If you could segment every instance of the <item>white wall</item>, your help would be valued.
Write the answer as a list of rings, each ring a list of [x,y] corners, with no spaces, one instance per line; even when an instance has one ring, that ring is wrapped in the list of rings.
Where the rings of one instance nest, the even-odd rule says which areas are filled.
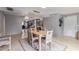
[[[77,25],[77,31],[79,31],[79,13],[77,16],[77,23],[78,27]]]
[[[59,28],[59,18],[62,16],[58,14],[54,14],[56,15],[51,15],[50,17],[44,18],[44,27],[48,29],[49,30],[53,30],[54,36],[62,36],[63,34],[63,29],[64,23],[61,28],[60,26]]]
[[[5,17],[3,13],[4,12],[0,12],[0,32],[5,32],[5,25],[4,27],[5,23]]]
[[[5,20],[6,18],[5,23],[5,31],[9,33],[11,32],[13,34],[20,33],[22,29],[21,25],[22,21],[24,18],[20,16],[10,15],[5,14]]]
[[[68,36],[75,37],[76,36],[77,28],[77,15],[74,15],[70,16],[64,17],[64,36]]]

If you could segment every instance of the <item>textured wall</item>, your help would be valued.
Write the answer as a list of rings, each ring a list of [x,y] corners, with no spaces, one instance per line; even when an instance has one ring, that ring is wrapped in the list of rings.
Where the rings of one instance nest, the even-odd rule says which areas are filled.
[[[12,32],[10,33],[15,34],[21,32],[22,29],[21,24],[23,19],[24,18],[20,16],[10,15],[5,14],[5,19],[6,17],[5,24],[5,31],[8,32]]]
[[[75,37],[76,36],[77,28],[77,23],[78,19],[77,21],[77,15],[73,15],[65,17],[64,18],[64,35],[66,36],[70,36]]]
[[[62,36],[63,34],[63,29],[64,23],[60,28],[59,25],[59,18],[62,16],[60,15],[57,14],[53,15],[49,16],[51,17],[44,18],[44,27],[48,29],[49,30],[53,30],[54,36]]]

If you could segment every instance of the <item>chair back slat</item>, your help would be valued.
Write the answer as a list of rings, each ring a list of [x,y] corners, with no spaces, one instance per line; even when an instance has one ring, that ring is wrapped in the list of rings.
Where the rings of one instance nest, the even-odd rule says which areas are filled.
[[[54,31],[47,31],[46,38],[46,40],[52,40],[53,32]]]

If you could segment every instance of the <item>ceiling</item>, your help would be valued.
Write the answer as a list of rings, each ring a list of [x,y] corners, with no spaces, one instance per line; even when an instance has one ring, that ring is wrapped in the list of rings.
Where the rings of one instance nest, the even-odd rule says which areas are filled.
[[[36,10],[39,11],[41,15],[45,16],[45,17],[50,15],[51,14],[57,14],[55,13],[60,14],[67,15],[68,14],[79,13],[79,7],[49,7],[45,8],[37,7],[11,7],[15,10],[13,11],[9,11],[5,9],[7,8],[3,7],[0,7],[0,10],[5,12],[7,14],[13,14],[23,16],[27,15],[28,13],[34,11],[32,10]]]

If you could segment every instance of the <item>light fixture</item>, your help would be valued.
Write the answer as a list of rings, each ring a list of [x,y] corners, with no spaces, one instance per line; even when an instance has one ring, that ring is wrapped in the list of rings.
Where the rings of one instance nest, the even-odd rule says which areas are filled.
[[[47,8],[44,6],[40,7],[43,8]]]
[[[26,15],[24,19],[29,19],[28,15],[27,17]]]

